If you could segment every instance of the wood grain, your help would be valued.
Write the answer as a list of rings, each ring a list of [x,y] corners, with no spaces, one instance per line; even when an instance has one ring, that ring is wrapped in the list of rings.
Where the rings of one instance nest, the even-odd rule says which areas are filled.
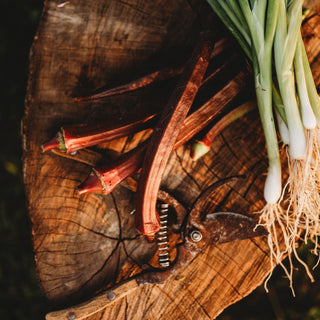
[[[91,194],[80,197],[74,189],[87,177],[91,169],[89,164],[99,163],[102,158],[112,159],[117,154],[128,150],[146,137],[144,133],[106,144],[90,151],[66,158],[52,152],[43,155],[40,145],[54,135],[60,126],[84,122],[93,123],[106,119],[120,120],[135,108],[161,110],[170,95],[174,82],[153,86],[123,95],[92,102],[76,103],[73,97],[87,95],[99,88],[123,83],[163,66],[186,61],[201,27],[198,14],[207,8],[203,1],[161,0],[115,0],[75,1],[46,0],[41,20],[30,55],[30,71],[23,124],[24,178],[30,219],[32,223],[33,245],[38,275],[43,291],[51,302],[66,306],[88,300],[105,289],[123,292],[97,310],[85,319],[213,319],[228,306],[243,298],[263,282],[270,270],[266,239],[262,238],[242,241],[210,247],[172,279],[161,285],[136,286],[133,282],[121,283],[140,271],[145,263],[155,254],[156,246],[147,242],[134,228],[134,216],[130,214],[135,204],[135,193],[127,188],[125,183],[107,196]],[[216,140],[210,152],[196,163],[190,159],[188,146],[182,146],[172,153],[165,171],[161,187],[171,193],[183,204],[190,207],[199,194],[211,183],[232,175],[241,175],[245,177],[222,187],[208,202],[206,211],[229,210],[253,216],[263,205],[262,188],[267,167],[263,136],[257,115],[253,113],[225,130]],[[320,85],[319,62],[320,16],[312,12],[303,27],[303,33],[317,84]],[[47,319],[54,319],[53,313]],[[284,166],[286,161],[282,151]],[[232,51],[239,49],[231,46]]]

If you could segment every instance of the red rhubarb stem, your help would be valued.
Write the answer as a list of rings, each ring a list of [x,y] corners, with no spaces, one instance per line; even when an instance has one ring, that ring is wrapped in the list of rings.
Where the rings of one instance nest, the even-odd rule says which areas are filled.
[[[126,135],[131,134],[149,127],[152,125],[152,121],[148,122],[154,115],[137,121],[129,122],[128,120],[127,124],[114,126],[110,126],[110,123],[103,123],[92,125],[83,124],[66,127],[62,127],[60,132],[53,138],[42,146],[44,152],[54,149],[59,149],[71,153],[87,147],[112,140]],[[182,68],[178,68],[174,69],[170,68],[165,68],[135,80],[127,84],[104,91],[98,94],[87,97],[77,98],[79,101],[95,99],[102,97],[125,93],[146,86],[151,83],[167,79],[176,76],[182,72]],[[225,38],[215,43],[215,49],[212,53],[210,59],[216,56],[226,49],[228,45]],[[234,56],[222,65],[201,82],[201,88],[213,79],[218,73],[228,65]]]
[[[243,116],[249,112],[255,109],[257,109],[257,102],[252,100],[245,103],[239,106],[228,113],[217,122],[207,133],[204,138],[204,140],[206,143],[211,145],[213,141],[216,137],[219,134],[228,126],[236,120]]]
[[[65,150],[65,146],[63,136],[61,132],[59,132],[59,133],[47,142],[46,143],[42,145],[42,151],[45,152],[55,149]]]
[[[180,129],[178,137],[174,145],[174,149],[175,149],[182,145],[202,130],[222,112],[242,90],[246,87],[248,79],[248,74],[242,71],[221,90],[217,93],[204,104],[185,119]],[[95,192],[102,193],[108,193],[102,188],[101,181],[108,180],[108,171],[117,170],[123,174],[117,176],[117,179],[112,179],[113,185],[112,190],[119,184],[127,178],[138,172],[141,167],[145,153],[146,145],[143,147],[139,146],[130,152],[120,156],[112,165],[102,168],[97,168],[91,177],[91,180],[94,179],[96,184],[100,184],[100,188],[97,189],[92,187],[92,190],[87,186],[81,193]],[[133,157],[132,153],[139,155],[140,162]],[[128,169],[123,171],[119,166],[124,166]],[[92,181],[88,184],[91,185]],[[97,174],[99,172],[102,174]]]
[[[224,129],[236,120],[251,111],[257,108],[257,104],[256,101],[249,101],[234,109],[228,113],[212,126],[207,132],[202,139],[198,140],[193,144],[191,152],[191,158],[195,161],[204,155],[209,151],[214,140]]]
[[[173,78],[181,74],[184,69],[180,67],[176,68],[169,68],[167,67],[151,73],[122,85],[111,88],[92,95],[81,97],[76,97],[74,101],[80,102],[94,100],[98,99],[112,96],[122,94],[129,92],[148,86],[148,85]],[[219,54],[230,46],[230,42],[228,38],[223,38],[218,41],[215,46],[215,50],[212,52],[211,59]]]
[[[182,73],[182,68],[165,68],[142,77],[134,80],[128,83],[109,89],[102,91],[102,92],[85,97],[78,97],[74,99],[79,102],[93,100],[107,97],[125,93],[139,89],[147,86],[151,84],[172,78]]]
[[[179,133],[176,143],[177,147],[183,144],[191,139],[194,135],[198,133],[211,123],[213,119],[219,116],[238,94],[246,88],[248,83],[249,78],[249,74],[246,70],[242,70],[231,80],[218,92],[206,102],[198,109],[185,119]]]
[[[156,113],[132,122],[127,122],[122,125],[110,125],[110,122],[91,125],[84,124],[66,127],[62,127],[60,132],[52,139],[43,145],[43,151],[55,149],[65,150],[68,154],[100,143],[109,141],[129,135],[148,128],[152,127]]]
[[[173,149],[181,127],[193,102],[209,63],[211,53],[213,49],[213,34],[206,34],[200,41],[196,47],[191,58],[187,64],[179,82],[162,113],[159,122],[155,128],[150,140],[143,163],[138,186],[137,195],[136,212],[135,216],[136,220],[136,228],[150,239],[159,231],[160,227],[159,217],[156,211],[156,206],[157,196],[166,164]]]
[[[105,166],[94,168],[89,177],[83,184],[78,187],[79,194],[84,194],[89,192],[94,193],[109,194],[117,186],[123,181],[137,172],[141,167],[145,153],[146,148],[149,140],[147,140],[140,144],[134,149],[121,156],[115,161]]]

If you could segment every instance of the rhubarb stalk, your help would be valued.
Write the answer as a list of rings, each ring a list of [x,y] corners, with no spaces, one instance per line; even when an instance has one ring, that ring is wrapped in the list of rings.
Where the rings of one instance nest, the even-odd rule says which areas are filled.
[[[180,129],[178,137],[174,145],[174,149],[175,149],[187,142],[195,135],[205,128],[209,123],[215,119],[246,86],[248,78],[248,72],[240,71],[238,75],[227,83],[226,86],[212,97],[198,109],[188,116],[184,121]],[[108,190],[112,190],[123,181],[140,170],[145,152],[145,146],[143,147],[138,146],[131,151],[121,156],[111,165],[104,167],[98,167],[90,174],[89,181],[85,181],[79,188],[81,194],[92,192],[93,193],[100,193],[107,194],[107,189],[103,187],[103,183],[109,184],[111,180],[114,186]],[[110,175],[113,176],[114,169],[123,174],[117,176],[117,178],[110,179]],[[136,155],[139,154],[141,162],[137,161]],[[122,169],[122,166],[126,167],[126,171]]]
[[[178,84],[161,115],[159,122],[155,128],[147,149],[142,168],[138,185],[136,211],[136,228],[150,240],[160,228],[160,224],[159,217],[156,211],[156,206],[157,196],[165,167],[175,143],[184,120],[192,104],[209,63],[211,53],[213,49],[213,34],[205,33],[195,49],[191,58],[187,64]]]
[[[123,124],[112,125],[108,122],[99,123],[94,125],[82,124],[62,127],[60,131],[50,140],[41,146],[44,152],[51,150],[56,149],[70,153],[101,143],[113,140],[139,131],[152,126],[155,114],[132,121],[127,121]],[[112,88],[95,95],[86,97],[76,98],[79,101],[92,100],[124,93],[144,87],[152,83],[176,76],[182,72],[182,68],[165,68],[128,83],[121,86]],[[234,97],[233,91],[241,90],[244,86],[245,82],[245,72],[242,71],[223,88],[221,94],[216,95],[209,99],[201,108],[201,112],[205,115],[202,120],[208,123],[225,105],[225,100]],[[225,69],[228,64],[236,57],[235,53],[230,59],[218,68],[202,81],[201,88],[202,88],[213,80],[221,70]],[[211,59],[221,53],[229,45],[222,38],[215,46],[215,50],[212,52]],[[187,121],[191,121],[199,115],[197,113]],[[218,105],[214,110],[210,110],[212,105]],[[188,132],[189,137],[194,133]],[[209,108],[209,112],[205,111]],[[222,108],[219,107],[222,104]]]
[[[159,70],[142,77],[134,80],[128,83],[109,89],[103,91],[99,93],[84,97],[77,97],[74,99],[78,102],[93,100],[108,97],[125,93],[139,89],[147,86],[151,84],[172,78],[182,73],[182,68],[165,68],[160,70]]]
[[[100,143],[109,141],[126,136],[151,127],[155,118],[156,114],[153,114],[138,120],[126,123],[122,125],[112,125],[108,122],[92,125],[78,125],[66,127],[62,127],[60,132],[52,139],[43,145],[42,148],[44,152],[54,149],[59,149],[71,153]]]
[[[223,117],[209,129],[202,139],[196,141],[192,146],[191,153],[191,158],[195,161],[204,155],[209,151],[214,140],[224,129],[236,120],[243,116],[252,110],[257,109],[257,105],[256,101],[249,101],[245,103],[234,109],[228,113]]]
[[[87,96],[81,97],[76,97],[74,101],[80,102],[89,101],[98,99],[126,93],[140,89],[148,86],[155,83],[173,78],[181,74],[184,69],[180,67],[174,68],[169,68],[167,67],[156,71],[122,85],[107,89],[95,94]],[[215,50],[212,52],[211,59],[218,55],[231,45],[227,38],[222,38],[217,42],[215,46]],[[206,81],[210,79],[206,79]]]
[[[147,144],[150,140],[146,140],[135,148],[121,156],[115,161],[105,166],[95,168],[94,167],[87,180],[82,183],[78,188],[79,194],[92,193],[96,193],[107,194],[111,192],[117,186],[123,181],[138,171],[141,166],[144,157]]]

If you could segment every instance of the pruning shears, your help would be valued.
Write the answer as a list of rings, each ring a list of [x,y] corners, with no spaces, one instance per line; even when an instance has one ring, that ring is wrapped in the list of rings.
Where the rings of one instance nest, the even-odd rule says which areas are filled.
[[[266,235],[267,231],[252,218],[239,213],[229,212],[217,212],[206,214],[204,208],[208,198],[215,192],[217,188],[234,178],[230,177],[211,185],[197,198],[189,212],[175,199],[169,194],[163,191],[159,191],[159,198],[170,205],[174,206],[177,213],[177,222],[174,226],[174,229],[180,229],[180,237],[179,241],[176,245],[177,253],[176,257],[172,264],[166,268],[162,268],[156,269],[152,268],[138,275],[136,279],[139,285],[151,283],[159,283],[163,282],[169,278],[181,268],[192,260],[209,245],[214,245]]]
[[[160,190],[158,196],[158,200],[175,209],[177,217],[176,221],[171,227],[173,231],[180,232],[180,236],[176,241],[175,246],[177,250],[177,254],[174,260],[169,266],[156,268],[151,266],[138,275],[104,292],[82,304],[58,311],[52,312],[46,315],[46,320],[80,320],[99,312],[115,301],[138,289],[142,285],[150,283],[161,283],[168,279],[179,271],[182,267],[190,262],[208,246],[266,235],[267,231],[263,227],[258,225],[254,219],[241,214],[230,212],[222,212],[206,213],[204,209],[208,198],[221,186],[236,177],[231,177],[213,184],[209,187],[198,197],[189,211],[176,199],[167,192]]]

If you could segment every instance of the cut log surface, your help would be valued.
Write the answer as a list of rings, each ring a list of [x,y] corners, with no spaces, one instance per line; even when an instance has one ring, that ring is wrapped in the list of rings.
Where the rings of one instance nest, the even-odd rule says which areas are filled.
[[[162,284],[139,286],[129,278],[140,272],[156,252],[156,244],[147,242],[135,229],[133,211],[135,204],[134,180],[125,182],[107,196],[94,194],[79,195],[75,188],[86,179],[91,170],[91,166],[132,148],[149,135],[147,131],[68,156],[58,152],[42,153],[41,145],[52,137],[62,125],[99,122],[112,119],[116,122],[131,114],[149,113],[150,109],[159,110],[164,106],[175,84],[173,80],[126,94],[95,101],[75,102],[74,97],[89,95],[99,88],[123,83],[165,66],[181,64],[187,59],[202,26],[198,15],[209,9],[203,1],[167,0],[94,0],[74,0],[70,1],[48,0],[44,3],[43,13],[30,55],[30,71],[23,124],[24,178],[32,230],[35,260],[40,284],[48,299],[59,306],[68,306],[86,301],[82,306],[48,314],[47,319],[213,319],[227,307],[246,296],[262,283],[270,271],[269,253],[265,237],[245,240],[209,247],[169,280]],[[222,186],[208,201],[206,211],[231,211],[253,216],[263,207],[263,185],[267,168],[265,143],[257,114],[253,112],[226,129],[215,141],[209,153],[197,162],[191,161],[188,146],[183,146],[171,153],[161,186],[189,209],[202,191],[214,182],[235,175],[244,176]],[[319,63],[320,15],[312,11],[303,27],[303,33],[317,84],[320,84]],[[285,151],[281,152],[285,167]]]

